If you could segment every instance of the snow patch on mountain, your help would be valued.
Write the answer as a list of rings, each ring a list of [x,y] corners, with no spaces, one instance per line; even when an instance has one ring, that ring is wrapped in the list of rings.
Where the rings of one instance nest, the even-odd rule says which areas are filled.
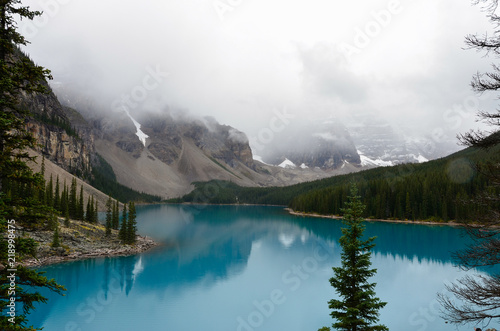
[[[417,158],[416,156],[416,160],[420,163],[428,162],[429,160],[420,154],[419,154]]]
[[[146,145],[146,139],[150,137],[141,130],[141,124],[136,121],[131,115],[128,111],[129,110],[124,110],[125,112],[135,125],[137,131],[136,134],[141,142],[142,142],[145,147]]]
[[[286,158],[280,165],[279,163],[279,167],[284,168],[284,169],[291,168],[293,169],[297,167],[293,162]]]
[[[395,164],[391,161],[385,161],[379,158],[377,159],[372,159],[366,156],[361,152],[358,149],[358,153],[360,157],[362,166],[380,166],[384,167],[388,166],[392,166]]]

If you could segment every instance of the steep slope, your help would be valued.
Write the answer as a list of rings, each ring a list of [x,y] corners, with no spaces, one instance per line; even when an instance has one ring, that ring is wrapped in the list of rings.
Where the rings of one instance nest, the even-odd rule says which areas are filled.
[[[61,190],[65,182],[70,186],[72,179],[76,177],[64,169],[60,166],[46,158],[44,162],[45,164],[45,179],[48,181],[52,175],[54,182],[58,176],[59,178]],[[84,198],[85,203],[89,196],[94,196],[100,207],[100,210],[104,210],[106,203],[108,199],[108,195],[96,189],[95,188],[79,178],[76,178],[77,182],[77,187],[83,186]],[[41,153],[36,151],[30,150],[30,156],[36,157],[36,162],[30,162],[29,165],[35,172],[40,172],[41,168],[42,157],[43,157]]]
[[[193,189],[192,182],[219,180],[230,181],[242,186],[281,186],[330,176],[335,173],[314,169],[284,169],[267,165],[254,160],[246,135],[230,126],[220,124],[212,118],[195,119],[189,118],[174,118],[169,112],[137,114],[137,119],[131,118],[130,114],[124,112],[120,114],[114,114],[113,118],[103,118],[97,123],[98,131],[96,142],[96,150],[113,167],[118,181],[134,189],[168,198],[174,198],[188,193]],[[147,137],[143,142],[139,137]]]
[[[44,155],[49,159],[64,169],[81,177],[88,178],[90,175],[95,155],[94,142],[94,138],[90,127],[82,117],[75,111],[62,106],[55,95],[46,83],[49,94],[36,94],[32,95],[22,94],[20,102],[22,107],[29,109],[32,115],[27,124],[29,130],[37,140],[38,144],[37,151]],[[77,127],[72,123],[78,123]]]

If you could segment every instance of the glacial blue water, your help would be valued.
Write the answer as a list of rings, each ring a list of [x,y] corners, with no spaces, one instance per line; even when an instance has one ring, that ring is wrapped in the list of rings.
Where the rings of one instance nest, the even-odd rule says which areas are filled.
[[[49,278],[54,278],[68,289],[66,296],[48,294],[50,303],[39,305],[30,318],[31,323],[46,330],[95,330],[240,331],[300,331],[313,330],[333,324],[327,302],[336,295],[328,280],[333,274],[331,267],[340,265],[340,252],[338,240],[341,235],[341,221],[304,217],[290,215],[280,207],[179,205],[138,206],[138,228],[140,233],[161,241],[164,245],[138,256],[93,259],[49,266],[42,269]],[[389,304],[381,311],[380,320],[392,330],[473,330],[471,325],[458,327],[447,324],[441,319],[440,307],[436,299],[436,294],[445,291],[445,284],[466,274],[453,266],[450,256],[451,252],[463,248],[467,238],[462,236],[461,230],[452,227],[366,222],[366,236],[377,236],[372,262],[378,273],[371,279],[377,283],[376,294]]]

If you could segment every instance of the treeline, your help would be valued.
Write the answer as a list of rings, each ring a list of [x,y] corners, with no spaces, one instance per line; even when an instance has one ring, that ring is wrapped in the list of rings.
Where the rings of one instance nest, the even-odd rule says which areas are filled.
[[[181,198],[168,200],[168,202],[177,203],[185,202],[194,203],[221,204],[236,204],[240,203],[249,204],[274,205],[281,205],[286,206],[297,196],[307,191],[314,190],[317,186],[317,182],[311,182],[282,187],[242,187],[232,182],[217,180],[213,180],[208,182],[194,182],[195,190]]]
[[[469,148],[445,158],[421,164],[404,164],[391,167],[383,167],[286,187],[256,188],[245,188],[229,182],[215,181],[195,184],[196,189],[189,194],[173,202],[212,203],[240,203],[278,205],[286,205],[297,211],[324,214],[342,214],[341,209],[347,197],[351,183],[356,183],[363,202],[366,206],[364,217],[370,218],[389,219],[428,220],[441,221],[471,219],[479,211],[477,206],[466,202],[479,194],[489,190],[493,193],[499,194],[491,188],[488,179],[475,169],[477,163],[499,162],[500,156],[500,147],[487,151]]]
[[[84,201],[83,186],[82,184],[78,190],[77,181],[74,176],[69,186],[65,180],[61,187],[59,176],[56,177],[55,184],[52,176],[51,176],[44,190],[39,191],[39,201],[52,208],[66,219],[67,223],[71,217],[71,219],[86,221],[90,223],[98,223],[98,203],[94,196],[89,195],[86,204]],[[42,175],[43,173],[43,164],[42,166]]]
[[[41,114],[34,112],[33,111],[33,115],[34,119],[46,124],[50,125],[55,126],[62,129],[70,136],[80,139],[79,133],[77,131],[69,122],[54,114],[54,113],[50,116],[46,113],[48,112],[43,111]]]
[[[488,152],[470,149],[447,158],[422,164],[410,164],[387,168],[382,168],[351,175],[338,184],[313,190],[296,197],[288,204],[294,211],[342,215],[341,207],[347,199],[349,188],[349,181],[357,184],[363,202],[366,206],[364,216],[370,218],[384,219],[445,221],[454,220],[471,220],[487,206],[487,201],[481,206],[469,202],[483,192],[499,194],[498,189],[493,188],[487,177],[476,170],[476,164],[486,164],[490,161],[498,163],[499,153],[499,147]]]
[[[55,184],[51,176],[44,189],[35,194],[40,202],[53,209],[57,214],[62,215],[65,219],[65,225],[69,227],[69,220],[72,219],[95,224],[99,223],[98,212],[99,208],[97,199],[92,195],[88,196],[86,204],[84,204],[83,184],[78,188],[76,177],[72,179],[71,185],[67,185],[65,180],[60,189],[59,175],[56,177]],[[123,243],[130,244],[135,243],[137,227],[135,206],[134,202],[128,202],[128,208],[129,212],[127,212],[127,204],[123,204],[122,218],[120,223],[120,202],[108,196],[106,204],[106,214],[105,225],[107,238],[111,235],[112,230],[119,230],[119,237]],[[58,247],[59,243],[59,235],[57,225],[50,225],[54,230],[54,240],[52,244],[53,247]],[[42,165],[42,176],[44,170]]]
[[[89,181],[90,185],[124,203],[128,201],[136,201],[152,203],[153,202],[161,202],[161,197],[148,194],[142,192],[138,192],[117,182],[116,176],[111,166],[97,153],[97,161],[92,168],[92,175]]]
[[[121,224],[120,222],[119,209],[119,204],[116,200],[114,203],[110,196],[106,205],[107,209],[105,226],[106,224],[106,236],[111,236],[111,229],[119,230],[118,235],[122,242],[126,244],[134,244],[136,241],[137,224],[136,219],[136,213],[135,206],[134,202],[128,202],[128,213],[127,210],[127,204],[123,205]]]

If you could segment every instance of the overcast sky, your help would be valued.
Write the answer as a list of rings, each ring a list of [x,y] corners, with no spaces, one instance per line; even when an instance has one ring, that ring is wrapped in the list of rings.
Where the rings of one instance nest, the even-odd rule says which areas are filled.
[[[134,112],[145,108],[158,109],[167,105],[174,109],[186,109],[193,114],[214,116],[221,123],[231,125],[252,135],[269,126],[278,111],[296,115],[295,120],[310,117],[318,119],[341,118],[346,121],[369,114],[390,120],[396,126],[410,130],[422,129],[427,134],[438,128],[453,136],[474,126],[474,106],[495,107],[493,102],[478,99],[469,86],[472,75],[478,71],[488,71],[492,60],[473,50],[463,50],[466,34],[490,32],[492,27],[480,7],[471,5],[469,0],[369,0],[347,1],[325,0],[148,0],[34,0],[22,2],[36,9],[45,9],[43,20],[21,23],[22,31],[31,42],[28,51],[34,60],[52,70],[55,82],[76,83],[111,110],[113,100],[120,100],[122,95],[132,95]]]

